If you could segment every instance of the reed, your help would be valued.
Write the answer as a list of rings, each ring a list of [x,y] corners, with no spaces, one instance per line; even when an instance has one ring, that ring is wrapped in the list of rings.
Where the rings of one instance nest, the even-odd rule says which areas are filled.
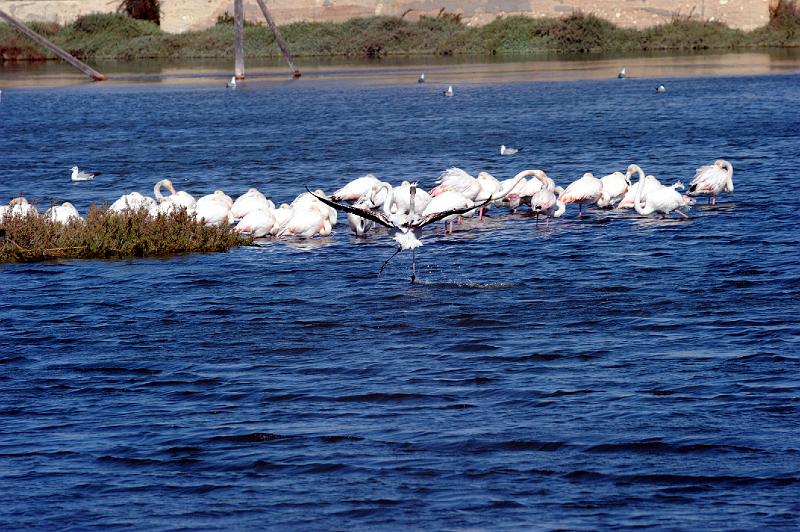
[[[537,19],[521,16],[501,17],[482,27],[468,27],[457,17],[444,12],[437,16],[410,21],[402,17],[371,17],[324,23],[300,22],[279,28],[294,56],[340,56],[378,58],[389,55],[471,55],[610,52],[630,52],[654,50],[742,49],[764,47],[800,47],[800,9],[795,1],[778,0],[771,5],[771,21],[763,27],[749,32],[732,29],[720,23],[699,20],[694,16],[676,17],[665,24],[640,30],[621,28],[604,19],[578,12],[559,19]],[[119,14],[94,14],[85,16],[66,26],[38,23],[31,26],[80,59],[129,60],[147,58],[229,58],[232,52],[233,26],[224,15],[215,26],[202,31],[174,34],[163,33],[156,24]],[[52,58],[49,52],[37,48],[6,25],[0,24],[0,57],[9,60],[32,60]],[[245,26],[245,39],[248,57],[280,57],[281,53],[269,28],[258,23]]]
[[[153,257],[192,252],[224,252],[235,246],[251,244],[252,240],[241,236],[228,227],[203,226],[196,223],[191,215],[184,210],[152,218],[144,210],[121,213],[115,213],[92,205],[84,219],[72,221],[66,224],[53,222],[40,215],[30,214],[24,217],[6,215],[0,222],[0,263],[37,261],[64,258],[101,259],[139,257]]]

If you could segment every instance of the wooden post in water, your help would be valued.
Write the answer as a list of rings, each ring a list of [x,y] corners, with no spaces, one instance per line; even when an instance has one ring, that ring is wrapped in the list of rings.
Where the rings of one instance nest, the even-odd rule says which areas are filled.
[[[234,0],[234,8],[235,58],[235,77],[237,80],[245,78],[244,53],[244,15],[243,0]]]
[[[277,26],[268,9],[264,0],[256,0],[273,33],[276,41],[284,57],[291,69],[294,77],[300,77],[301,75],[299,69],[295,66],[293,58]]]
[[[0,9],[0,18],[22,33],[53,53],[68,63],[96,81],[107,80],[106,76],[96,71],[56,45],[29,28],[23,23],[4,11]]]

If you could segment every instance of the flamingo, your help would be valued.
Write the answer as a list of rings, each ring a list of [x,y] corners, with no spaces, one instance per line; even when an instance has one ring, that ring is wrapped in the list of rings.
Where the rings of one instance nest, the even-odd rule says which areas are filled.
[[[368,174],[352,181],[347,184],[333,193],[331,197],[332,201],[345,201],[352,202],[357,200],[368,190],[374,185],[380,182],[378,178],[372,174]]]
[[[61,205],[53,205],[45,212],[44,216],[51,221],[62,224],[69,223],[71,220],[80,219],[80,214],[71,202],[65,202]]]
[[[318,233],[322,236],[328,236],[332,231],[327,204],[324,205],[319,202],[313,203],[309,202],[293,209],[293,215],[282,225],[277,233],[278,237],[289,235],[304,238],[311,237]]]
[[[19,197],[12,199],[6,207],[2,210],[0,210],[0,217],[7,215],[11,217],[27,217],[29,214],[38,215],[38,211],[35,206],[29,203],[23,196],[19,196]]]
[[[718,195],[724,192],[731,193],[734,191],[734,187],[732,178],[733,172],[732,164],[728,161],[722,159],[714,161],[713,165],[703,166],[697,169],[694,177],[689,186],[688,196],[708,195],[708,204],[716,204],[716,199]]]
[[[447,190],[434,197],[423,211],[421,215],[423,218],[427,216],[432,216],[438,213],[460,211],[453,215],[440,218],[438,219],[450,223],[449,228],[446,232],[453,233],[453,221],[458,216],[464,215],[470,211],[474,211],[475,203],[458,191],[452,190]],[[483,205],[487,204],[486,200]]]
[[[124,195],[119,198],[109,207],[109,211],[117,213],[122,213],[126,211],[135,211],[141,209],[147,209],[148,211],[157,206],[156,202],[153,198],[145,196],[137,192],[134,192]]]
[[[416,214],[421,214],[430,202],[432,198],[427,192],[417,187],[416,183],[413,184],[408,181],[403,181],[400,185],[393,188],[392,197],[392,203],[390,207],[391,213],[410,214],[411,204],[410,199],[412,185],[415,189],[415,197],[414,206]]]
[[[637,212],[642,215],[648,215],[655,212],[665,215],[674,210],[684,218],[689,217],[679,209],[689,205],[689,198],[680,194],[677,190],[679,188],[683,189],[683,184],[678,182],[671,186],[663,186],[650,191],[644,199],[642,195],[645,186],[645,182],[641,180],[636,185],[636,192],[634,200],[634,207]]]
[[[471,200],[474,201],[481,190],[481,185],[475,178],[462,169],[453,167],[446,170],[438,177],[437,181],[438,185],[429,193],[433,197],[450,190],[459,192]]]
[[[195,206],[196,202],[193,196],[184,191],[176,192],[172,182],[168,179],[163,179],[154,184],[154,196],[158,206],[155,212],[165,214],[170,213],[180,208],[191,209]],[[165,197],[161,193],[162,186],[170,192],[170,196]]]
[[[353,205],[359,208],[366,209],[374,209],[381,208],[386,215],[390,214],[394,199],[394,188],[387,182],[380,182],[365,192]],[[368,219],[362,218],[352,213],[347,213],[348,222],[352,231],[358,236],[362,236],[374,226],[374,222]]]
[[[235,221],[230,211],[232,206],[232,199],[221,190],[217,190],[212,194],[206,195],[197,200],[194,209],[194,215],[197,223],[204,224],[222,226],[231,224]]]
[[[477,179],[481,189],[476,196],[474,201],[477,203],[482,203],[490,197],[492,197],[501,190],[502,184],[492,175],[486,172],[480,172]],[[485,207],[481,207],[479,210],[479,220],[483,220],[484,210],[489,210],[490,204]]]
[[[582,216],[582,208],[584,204],[590,205],[595,203],[601,198],[603,184],[601,180],[597,178],[590,172],[586,172],[583,176],[569,185],[561,194],[559,198],[564,204],[575,203],[579,204],[579,216]]]
[[[623,198],[616,205],[615,209],[633,209],[635,205],[634,201],[636,192],[636,185],[631,185]],[[642,197],[645,198],[650,192],[659,188],[664,185],[654,176],[652,175],[648,175],[644,177],[644,187],[642,191]],[[640,182],[642,179],[640,176]]]
[[[271,235],[277,235],[281,228],[293,215],[294,211],[291,205],[283,203],[285,204],[281,204],[279,208],[274,210],[272,214],[275,218],[275,222],[270,232]]]
[[[291,206],[293,210],[301,210],[306,209],[315,204],[320,208],[321,212],[327,213],[329,222],[332,227],[337,224],[337,211],[334,209],[320,203],[314,195],[307,192],[304,192],[292,201]],[[318,189],[313,192],[318,195],[325,196],[324,192]]]
[[[614,173],[601,177],[602,185],[602,191],[600,199],[597,202],[597,206],[601,208],[612,206],[622,200],[625,194],[628,190],[631,184],[630,179],[630,175],[625,175],[616,170]]]
[[[236,199],[231,208],[231,212],[235,220],[243,219],[249,212],[261,209],[274,209],[274,203],[266,198],[266,196],[255,188],[250,188],[247,192]]]
[[[239,222],[233,230],[242,234],[247,234],[255,238],[260,238],[265,236],[270,233],[276,222],[276,218],[271,209],[265,208],[259,208],[248,212]]]
[[[566,204],[556,196],[556,188],[553,180],[540,170],[535,170],[535,178],[541,182],[542,188],[535,193],[530,199],[530,204],[533,212],[537,217],[537,221],[539,215],[544,215],[548,218],[553,217],[560,217],[566,211]]]
[[[420,239],[422,228],[426,225],[450,217],[459,215],[473,209],[473,205],[463,208],[420,215],[416,214],[414,197],[416,193],[416,186],[411,185],[410,192],[410,214],[395,213],[388,215],[377,209],[363,209],[345,204],[337,203],[321,196],[316,196],[319,200],[333,208],[371,220],[392,230],[394,240],[398,246],[397,251],[385,261],[379,272],[380,273],[394,256],[401,251],[407,249],[412,250],[412,271],[411,282],[415,282],[416,274],[415,257],[417,248],[423,245]],[[435,202],[432,200],[428,207]],[[494,199],[490,198],[486,203]]]

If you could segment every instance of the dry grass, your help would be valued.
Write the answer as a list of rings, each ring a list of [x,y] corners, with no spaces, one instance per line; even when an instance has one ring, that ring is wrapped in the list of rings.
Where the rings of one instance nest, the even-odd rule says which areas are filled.
[[[34,214],[23,217],[13,217],[6,215],[0,222],[0,262],[24,262],[63,258],[105,258],[149,257],[191,252],[224,252],[235,246],[250,244],[252,240],[241,237],[228,227],[200,226],[185,210],[151,219],[144,210],[120,214],[92,206],[83,220],[74,220],[67,224],[56,223]]]

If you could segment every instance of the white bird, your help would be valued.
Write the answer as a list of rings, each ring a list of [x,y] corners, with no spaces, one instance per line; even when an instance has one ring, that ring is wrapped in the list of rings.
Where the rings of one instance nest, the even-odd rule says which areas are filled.
[[[517,154],[520,150],[520,149],[509,147],[504,146],[506,145],[501,145],[500,148],[500,155],[508,155],[508,156]]]
[[[127,211],[135,211],[141,209],[145,209],[149,210],[154,207],[159,206],[153,198],[144,196],[137,192],[131,192],[133,193],[126,194],[117,199],[108,209],[112,212],[121,213]]]
[[[280,207],[272,212],[275,218],[275,222],[270,232],[271,235],[276,235],[284,224],[294,215],[294,211],[291,205],[285,203],[280,205]]]
[[[170,213],[182,208],[190,210],[195,206],[196,202],[193,196],[184,191],[180,191],[176,192],[172,182],[168,179],[162,179],[155,184],[153,189],[155,199],[158,204],[155,214],[161,213],[166,214]],[[170,196],[162,196],[161,191],[162,186],[170,192]]]
[[[68,202],[65,202],[61,205],[53,205],[45,212],[44,216],[51,221],[62,224],[68,223],[72,220],[81,218],[79,213],[72,203]]]
[[[318,234],[321,236],[327,236],[332,232],[332,228],[329,218],[328,206],[319,201],[315,202],[307,202],[299,207],[295,206],[293,209],[293,215],[282,225],[277,233],[278,238],[289,235],[304,238],[308,238]]]
[[[619,79],[623,79],[627,77],[626,68],[624,67],[619,71],[618,76]]]
[[[637,212],[642,215],[648,215],[655,212],[665,215],[673,211],[673,210],[685,218],[689,217],[679,209],[689,206],[690,199],[677,191],[677,187],[683,189],[683,184],[678,182],[671,186],[663,186],[649,192],[645,198],[641,197],[645,184],[641,179],[636,186],[636,192],[634,200],[634,207]]]
[[[331,226],[335,226],[337,223],[337,210],[319,202],[319,201],[314,195],[325,196],[324,192],[318,188],[313,194],[306,192],[301,193],[298,197],[294,199],[290,205],[296,215],[297,211],[309,209],[311,206],[315,206],[320,209],[322,213],[327,213],[328,220]]]
[[[29,203],[26,198],[21,196],[11,200],[8,205],[0,215],[8,215],[12,217],[25,217],[29,215],[38,215],[38,211],[35,206]]]
[[[261,209],[275,209],[274,203],[266,198],[266,196],[255,188],[250,188],[247,192],[238,197],[234,202],[231,208],[231,212],[236,220],[243,219],[249,212]]]
[[[226,87],[229,88],[235,89],[237,85],[237,81],[235,76],[232,76],[229,82],[227,84],[226,82]]]
[[[438,218],[446,223],[449,222],[449,228],[446,232],[453,233],[453,222],[456,218],[474,211],[475,202],[458,191],[454,190],[447,190],[433,197],[430,202],[422,213],[420,217],[432,216],[442,212],[451,212],[460,211],[455,214],[440,218]],[[481,206],[489,204],[487,199]]]
[[[626,172],[625,177],[629,180],[633,173],[638,173],[638,182],[644,182],[642,193],[642,198],[646,198],[647,194],[652,190],[656,190],[662,186],[661,182],[655,177],[651,175],[646,176],[642,169],[637,164],[630,164]],[[634,208],[634,201],[637,187],[629,186],[624,196],[616,204],[615,209],[627,209]]]
[[[477,178],[477,180],[481,188],[474,201],[477,203],[482,203],[489,198],[495,196],[502,188],[502,184],[493,176],[487,172],[480,172]],[[479,208],[479,220],[483,220],[484,211],[490,208],[492,204],[489,204],[484,207]]]
[[[194,216],[197,223],[209,225],[224,226],[232,224],[234,221],[233,216],[230,211],[233,203],[230,197],[220,190],[216,190],[213,194],[206,195],[197,200],[194,209]]]
[[[99,173],[91,174],[93,173],[84,172],[79,170],[78,166],[73,166],[71,169],[71,181],[86,181],[94,179],[95,176],[100,175]]]
[[[391,209],[394,199],[394,189],[388,182],[379,182],[366,191],[353,205],[358,208],[370,210],[381,208],[386,215],[391,214]],[[366,219],[352,213],[347,213],[347,217],[348,223],[352,231],[358,236],[362,236],[368,232],[375,224],[372,220]]]
[[[332,201],[356,201],[367,191],[374,185],[380,182],[378,178],[372,174],[368,174],[349,182],[343,187],[335,191],[331,196]]]
[[[709,204],[716,204],[716,197],[724,192],[731,193],[734,191],[734,187],[732,178],[733,172],[732,164],[728,161],[722,159],[714,161],[713,165],[703,166],[697,169],[694,177],[689,186],[688,195],[692,196],[707,195]]]
[[[555,192],[544,187],[531,197],[530,202],[532,211],[536,216],[543,215],[548,218],[553,217],[559,217],[566,211],[566,205],[556,197]]]
[[[237,232],[249,235],[255,238],[260,238],[269,234],[276,222],[272,209],[264,208],[259,208],[248,212],[233,229]]]
[[[614,173],[601,177],[602,187],[601,197],[597,202],[597,206],[601,208],[611,207],[620,202],[627,192],[630,186],[630,175],[625,175],[616,170]]]
[[[455,94],[454,93],[452,85],[450,85],[447,90],[443,91],[443,95],[447,97],[451,97]]]
[[[421,73],[417,81],[419,83],[424,83],[425,81],[425,74],[423,73]]]
[[[661,84],[656,87],[656,92],[658,93],[662,93],[666,92],[666,89],[664,85],[662,84]]]
[[[597,202],[601,198],[603,184],[601,180],[597,178],[590,172],[586,172],[583,176],[569,185],[559,196],[559,200],[566,204],[571,203],[577,203],[579,206],[579,216],[582,216],[582,209],[583,205],[591,205]]]
[[[481,185],[476,179],[465,171],[456,167],[452,167],[441,173],[437,180],[438,185],[429,194],[434,197],[449,190],[454,190],[459,192],[473,201],[481,191]]]
[[[414,209],[417,214],[421,214],[430,202],[432,198],[427,192],[417,187],[416,183],[411,183],[408,181],[403,181],[400,185],[393,188],[392,197],[392,202],[390,206],[391,213],[410,214],[411,204],[411,191],[412,185],[415,189]]]

